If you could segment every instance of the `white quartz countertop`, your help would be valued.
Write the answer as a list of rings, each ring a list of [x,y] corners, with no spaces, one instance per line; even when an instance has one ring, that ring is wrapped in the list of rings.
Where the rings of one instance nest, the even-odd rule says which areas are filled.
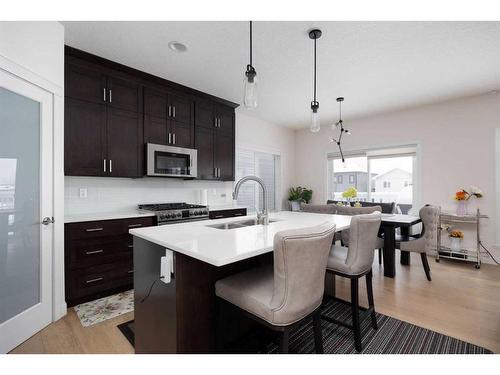
[[[230,223],[248,220],[256,216],[251,216],[210,220],[134,229],[128,231],[133,235],[172,250],[216,266],[222,266],[272,251],[274,235],[280,231],[314,226],[327,222],[336,224],[336,230],[340,231],[349,228],[351,216],[281,211],[270,215],[271,222],[268,226],[256,225],[226,230],[210,227],[215,224]]]
[[[108,220],[119,219],[123,219],[141,217],[155,216],[155,213],[151,212],[141,212],[137,210],[132,210],[128,211],[113,212],[95,213],[75,214],[69,215],[65,215],[65,223],[85,222],[92,221]]]

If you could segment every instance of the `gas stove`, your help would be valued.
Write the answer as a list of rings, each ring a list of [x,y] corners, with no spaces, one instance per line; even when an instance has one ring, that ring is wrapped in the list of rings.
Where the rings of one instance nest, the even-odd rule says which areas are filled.
[[[207,206],[182,203],[165,203],[161,204],[142,204],[138,206],[139,210],[144,211],[150,211],[155,212],[157,219],[158,225],[162,225],[171,223],[186,222],[191,221],[204,220],[209,218],[209,214]]]

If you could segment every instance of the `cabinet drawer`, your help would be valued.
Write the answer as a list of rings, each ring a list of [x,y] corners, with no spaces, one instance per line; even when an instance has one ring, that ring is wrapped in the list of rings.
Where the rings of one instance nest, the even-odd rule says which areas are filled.
[[[96,266],[74,271],[70,277],[71,289],[71,298],[74,299],[88,295],[102,292],[108,289],[111,289],[130,284],[133,284],[133,264],[132,260],[127,262],[108,264]]]
[[[132,259],[132,248],[133,250],[132,240],[129,235],[118,236],[90,239],[83,239],[71,241],[69,245],[69,266],[72,268],[79,268],[97,265],[107,263]]]
[[[221,210],[209,211],[209,218],[212,219],[228,218],[242,216],[246,216],[247,214],[247,209],[245,208],[237,208],[239,209]]]
[[[67,233],[69,236],[69,240],[87,239],[111,236],[118,236],[128,234],[128,230],[136,228],[150,226],[154,225],[154,217],[139,217],[136,218],[113,220],[94,221],[74,223],[66,224],[67,228]]]

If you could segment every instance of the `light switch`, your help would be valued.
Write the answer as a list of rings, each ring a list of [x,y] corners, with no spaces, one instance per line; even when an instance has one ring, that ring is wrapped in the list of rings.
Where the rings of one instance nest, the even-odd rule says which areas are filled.
[[[79,191],[79,198],[87,198],[87,188],[80,188]]]

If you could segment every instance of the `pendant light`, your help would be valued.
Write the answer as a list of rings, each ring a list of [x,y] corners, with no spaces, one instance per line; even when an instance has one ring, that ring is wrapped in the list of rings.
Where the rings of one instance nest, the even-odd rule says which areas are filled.
[[[247,65],[245,74],[244,85],[244,95],[243,102],[244,106],[248,109],[253,109],[257,107],[257,80],[256,76],[257,74],[252,64],[252,21],[250,21],[250,42],[249,46],[250,54],[250,63]]]
[[[321,30],[318,29],[314,29],[309,32],[309,38],[314,40],[314,67],[313,100],[311,103],[311,116],[310,131],[315,133],[320,130],[320,118],[318,110],[319,110],[319,103],[316,97],[317,77],[316,70],[317,72],[316,53],[316,41],[320,38],[322,34]]]
[[[342,149],[341,143],[343,134],[349,135],[351,134],[349,130],[345,129],[343,125],[342,114],[342,103],[345,99],[343,97],[339,97],[335,100],[339,103],[339,121],[333,125],[331,126],[335,129],[339,128],[340,129],[340,133],[338,139],[332,138],[330,138],[330,142],[333,142],[337,144],[339,149],[342,161],[344,163],[345,161]]]

